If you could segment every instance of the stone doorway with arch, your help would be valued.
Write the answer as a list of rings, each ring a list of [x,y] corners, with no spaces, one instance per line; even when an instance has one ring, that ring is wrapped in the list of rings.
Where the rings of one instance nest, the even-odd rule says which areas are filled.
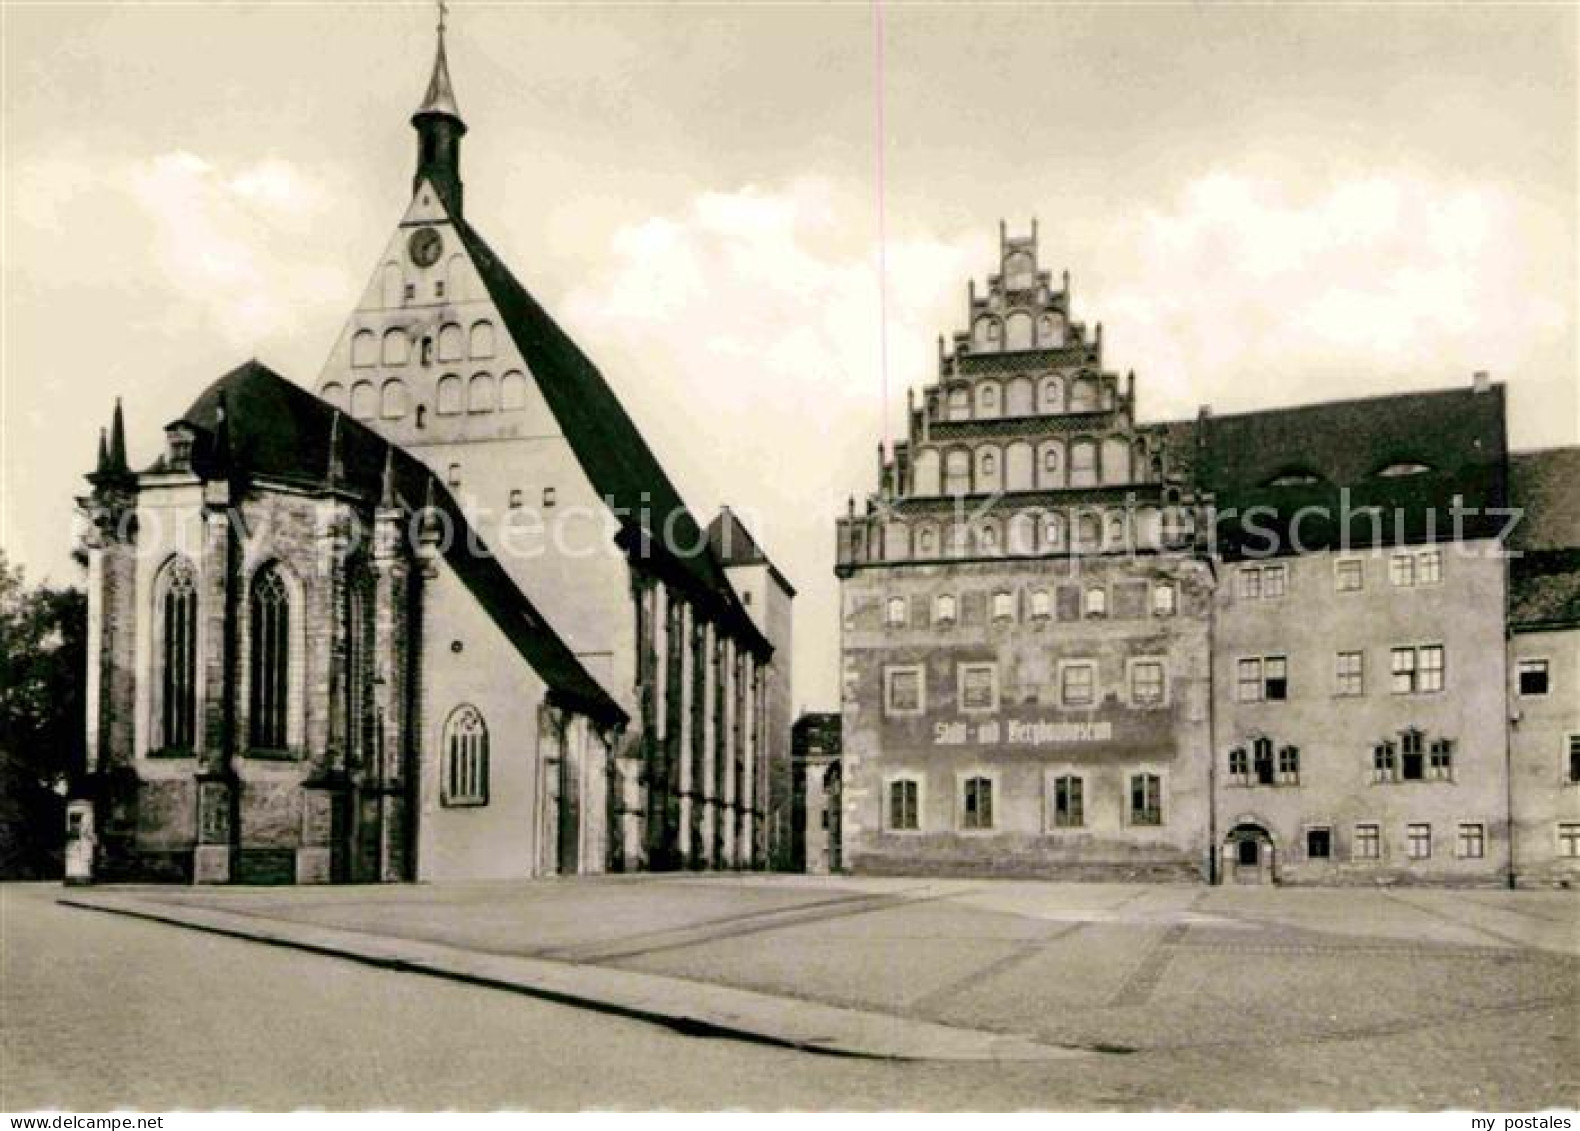
[[[1236,822],[1228,831],[1222,849],[1223,875],[1228,882],[1238,884],[1276,884],[1278,880],[1278,851],[1276,841],[1264,823],[1252,818],[1245,818]]]

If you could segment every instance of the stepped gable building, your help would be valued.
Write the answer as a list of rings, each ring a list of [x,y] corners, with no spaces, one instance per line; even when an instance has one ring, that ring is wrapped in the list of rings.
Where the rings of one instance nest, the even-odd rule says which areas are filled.
[[[418,153],[409,201],[310,396],[254,364],[224,378],[171,430],[162,462],[137,476],[108,444],[89,500],[95,626],[93,799],[75,810],[75,828],[100,842],[101,873],[223,879],[400,879],[671,868],[761,868],[788,824],[790,585],[750,538],[740,557],[720,556],[597,367],[517,280],[465,216],[459,150],[467,130],[453,93],[442,25],[431,80],[413,121]],[[195,536],[190,560],[166,567],[147,532],[152,515]],[[337,549],[365,526],[373,535],[365,566],[335,563]],[[426,519],[410,553],[393,543],[397,516],[416,510]],[[373,672],[364,697],[347,666]],[[392,468],[392,494],[377,482],[381,458]]]
[[[1070,318],[1069,285],[1038,269],[1035,226],[1030,239],[1001,236],[1000,271],[970,297],[970,329],[940,351],[939,375],[909,411],[907,434],[880,463],[878,491],[838,522],[837,571],[842,587],[845,864],[859,871],[981,872],[1072,877],[1194,876],[1249,882],[1571,882],[1580,873],[1580,664],[1575,635],[1580,574],[1576,449],[1510,455],[1503,388],[1478,375],[1470,387],[1151,424],[1137,420],[1135,384],[1103,369],[1101,338]]]
[[[164,452],[140,473],[129,468],[120,408],[86,496],[90,626],[88,741],[90,771],[72,805],[75,837],[91,829],[98,878],[264,883],[503,877],[576,870],[581,853],[599,853],[609,818],[595,801],[625,716],[486,549],[458,502],[421,463],[255,361],[216,380],[165,433]]]
[[[1071,318],[1070,284],[1039,268],[1035,228],[1030,238],[1001,237],[1001,272],[989,277],[985,295],[969,290],[968,329],[940,350],[937,378],[909,408],[907,436],[881,464],[878,494],[839,523],[838,572],[842,579],[843,659],[844,860],[856,870],[1016,872],[1167,877],[1196,874],[1208,854],[1210,784],[1201,770],[1210,751],[1208,643],[1212,596],[1211,568],[1197,558],[1163,553],[1189,536],[1173,517],[1188,499],[1190,450],[1163,428],[1137,422],[1135,381],[1104,368],[1102,334]]]

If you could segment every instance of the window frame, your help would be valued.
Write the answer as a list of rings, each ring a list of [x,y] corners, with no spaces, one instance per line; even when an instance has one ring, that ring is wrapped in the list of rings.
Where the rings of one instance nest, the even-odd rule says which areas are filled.
[[[1047,831],[1055,833],[1086,829],[1085,814],[1085,776],[1067,767],[1049,771],[1047,778]],[[1065,817],[1061,819],[1061,790],[1065,803]]]
[[[1516,661],[1516,694],[1521,698],[1540,698],[1548,696],[1551,690],[1551,667],[1550,658],[1543,656],[1521,658]],[[1525,678],[1528,673],[1527,668],[1531,669],[1530,674],[1539,674],[1541,678],[1541,690],[1525,691]]]
[[[925,811],[925,782],[923,776],[912,771],[900,771],[885,776],[883,780],[883,829],[886,833],[914,836],[925,831],[922,816]],[[909,785],[913,790],[913,824],[907,826],[895,824],[894,795],[895,786]]]
[[[1385,859],[1385,847],[1381,823],[1376,821],[1360,821],[1353,824],[1349,858],[1353,861],[1380,861]]]
[[[907,627],[909,611],[909,601],[902,595],[890,595],[885,602],[884,626],[890,628],[902,628]]]
[[[926,713],[927,694],[925,664],[886,664],[882,670],[884,716],[891,718],[903,718],[920,716]],[[917,693],[916,706],[912,708],[899,708],[894,705],[893,685],[895,676],[910,675],[916,677]]]
[[[964,714],[988,714],[997,713],[1000,708],[1001,699],[998,663],[995,661],[962,661],[956,664],[956,685],[957,705],[960,712]],[[969,675],[983,670],[988,671],[991,700],[988,706],[967,706],[966,683]]]
[[[998,773],[979,767],[961,770],[957,775],[956,800],[956,831],[963,835],[976,835],[991,834],[998,831],[997,823]],[[987,789],[986,822],[982,824],[980,790],[977,796],[975,824],[966,823],[970,812],[969,795],[971,787],[984,783]]]
[[[1431,822],[1407,822],[1405,839],[1407,859],[1414,861],[1431,860],[1433,855],[1433,834]]]
[[[1357,698],[1365,696],[1365,664],[1366,654],[1364,650],[1342,650],[1334,653],[1333,696],[1337,698]],[[1346,670],[1345,664],[1347,660],[1354,660],[1354,670]]]
[[[1321,861],[1330,864],[1336,857],[1336,840],[1332,826],[1323,824],[1305,826],[1304,830],[1303,843],[1305,858],[1308,862],[1313,861]],[[1313,854],[1311,850],[1311,839],[1314,834],[1320,834],[1326,838],[1326,851],[1320,855]]]
[[[1360,592],[1365,590],[1365,559],[1360,557],[1341,557],[1334,560],[1334,592],[1339,593]],[[1352,569],[1354,584],[1346,584]]]
[[[1126,685],[1127,703],[1133,710],[1156,710],[1168,707],[1170,702],[1170,682],[1166,658],[1160,655],[1143,655],[1126,658]],[[1142,699],[1136,695],[1138,669],[1154,666],[1158,671],[1158,692],[1156,698]]]
[[[1486,855],[1486,826],[1484,822],[1474,821],[1462,821],[1457,823],[1455,847],[1455,859],[1484,859]],[[1475,851],[1468,851],[1472,846]]]
[[[1147,767],[1139,767],[1126,776],[1126,797],[1125,804],[1126,826],[1138,828],[1163,828],[1166,823],[1166,808],[1165,777],[1160,770]],[[1155,787],[1156,794],[1151,807],[1145,808],[1138,814],[1136,804],[1137,787],[1139,783],[1145,793],[1149,784]]]
[[[1099,705],[1102,697],[1100,692],[1098,661],[1089,659],[1060,659],[1056,664],[1057,696],[1058,705],[1062,708],[1089,708]],[[1066,695],[1067,673],[1076,669],[1089,671],[1090,696],[1086,701],[1072,702]]]
[[[470,703],[462,703],[453,709],[446,718],[441,734],[440,779],[440,803],[442,808],[480,808],[489,805],[491,783],[490,736],[486,720],[481,711]],[[457,733],[457,727],[469,721],[476,721],[477,729],[472,736],[479,740],[473,748],[464,750],[459,747],[459,741],[466,737]]]

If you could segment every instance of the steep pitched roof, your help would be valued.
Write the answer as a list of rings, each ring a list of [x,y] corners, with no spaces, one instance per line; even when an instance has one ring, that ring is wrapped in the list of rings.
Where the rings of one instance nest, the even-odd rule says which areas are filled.
[[[1462,518],[1462,537],[1496,536],[1504,520],[1496,511],[1507,504],[1507,462],[1504,388],[1494,385],[1346,400],[1225,416],[1205,416],[1198,421],[1196,480],[1201,488],[1214,494],[1219,516],[1217,535],[1222,552],[1230,557],[1261,549],[1274,537],[1287,546],[1298,513],[1300,544],[1306,549],[1400,541],[1415,542],[1452,538],[1455,500],[1468,514]],[[1381,529],[1363,512],[1371,507],[1381,512]]]
[[[387,464],[396,499],[412,512],[429,500],[441,512],[453,536],[440,542],[446,562],[516,649],[547,683],[551,700],[608,724],[622,723],[627,718],[544,619],[485,544],[447,488],[419,460],[253,359],[218,379],[199,396],[180,419],[197,433],[193,464],[202,474],[214,476],[233,470],[245,479],[267,480],[308,489],[348,491],[370,505],[380,499]],[[222,408],[230,468],[220,466],[214,450]],[[332,483],[329,475],[333,446],[337,473]]]
[[[1580,627],[1580,549],[1571,549],[1530,551],[1510,560],[1509,623],[1514,631]]]
[[[1523,551],[1580,548],[1580,445],[1511,454],[1509,460],[1509,505],[1521,511],[1521,516],[1508,541],[1509,548]]]
[[[709,525],[707,533],[709,545],[716,559],[727,568],[737,566],[766,566],[776,581],[789,596],[794,597],[796,591],[765,553],[737,514],[730,507],[724,507]]]
[[[761,656],[773,651],[739,602],[696,521],[645,440],[596,366],[521,284],[469,223],[453,215],[452,221],[507,328],[586,475],[622,527],[621,540],[627,551],[649,562],[654,570],[689,593],[705,610],[726,622]]]

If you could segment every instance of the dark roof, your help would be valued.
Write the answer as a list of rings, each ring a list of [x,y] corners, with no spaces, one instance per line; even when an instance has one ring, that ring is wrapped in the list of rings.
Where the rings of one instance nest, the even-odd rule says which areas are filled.
[[[242,481],[261,479],[317,490],[342,489],[371,506],[380,499],[388,459],[396,501],[413,513],[427,500],[444,515],[453,534],[442,546],[448,564],[523,657],[548,684],[551,700],[605,723],[623,723],[627,717],[576,658],[487,547],[444,484],[416,458],[253,359],[216,380],[193,403],[180,420],[195,430],[194,466],[207,477],[227,472],[216,452],[220,439],[220,405],[224,403],[224,443],[230,454],[228,466]],[[337,432],[339,478],[330,482],[331,435]]]
[[[526,290],[470,224],[458,217],[451,218],[510,334],[588,478],[621,524],[621,544],[631,553],[648,561],[657,573],[689,593],[705,611],[729,624],[760,655],[773,651],[742,606],[707,545],[706,537],[646,442],[595,365]]]
[[[836,712],[808,712],[801,715],[794,723],[792,729],[792,757],[804,757],[815,751],[822,756],[840,757],[842,741],[842,716]]]
[[[739,517],[728,507],[724,507],[709,525],[707,533],[710,547],[716,559],[726,567],[759,565],[767,567],[771,575],[789,596],[795,597],[795,590],[764,552]]]
[[[1520,519],[1508,539],[1509,548],[1522,551],[1580,548],[1580,445],[1535,451],[1512,453],[1509,458],[1509,503],[1520,512]]]
[[[1580,549],[1570,549],[1532,551],[1510,559],[1509,623],[1514,631],[1580,627]]]
[[[1453,538],[1455,499],[1464,511],[1460,537],[1491,537],[1500,532],[1507,498],[1507,463],[1504,388],[1498,384],[1480,390],[1467,386],[1455,389],[1346,400],[1225,416],[1205,415],[1197,421],[1196,478],[1199,488],[1213,494],[1218,513],[1217,544],[1226,558],[1263,552],[1275,538],[1288,548],[1295,515],[1300,512],[1299,544],[1306,549],[1394,542],[1423,542]],[[1384,469],[1414,467],[1414,474],[1382,475]],[[1357,510],[1380,508],[1380,525]]]

